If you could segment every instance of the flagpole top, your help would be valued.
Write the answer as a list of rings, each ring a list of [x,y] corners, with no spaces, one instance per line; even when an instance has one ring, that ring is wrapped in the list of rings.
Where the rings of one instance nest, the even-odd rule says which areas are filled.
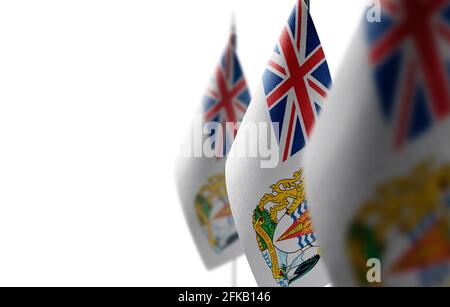
[[[231,32],[232,34],[236,34],[236,16],[234,10],[231,14]]]
[[[233,48],[236,48],[237,41],[236,26],[236,21],[235,12],[232,12],[231,17],[231,28],[230,39],[230,43]]]

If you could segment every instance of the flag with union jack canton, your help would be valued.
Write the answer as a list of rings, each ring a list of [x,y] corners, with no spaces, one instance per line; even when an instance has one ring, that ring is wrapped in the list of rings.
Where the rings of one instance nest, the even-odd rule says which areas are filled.
[[[447,118],[450,114],[450,0],[383,0],[381,22],[367,23],[367,37],[370,47],[370,61],[374,68],[374,74],[381,108],[384,118],[392,128],[394,134],[392,142],[395,149],[399,150],[408,142],[419,137],[441,120]]]
[[[329,283],[329,279],[309,210],[314,204],[310,204],[305,189],[303,158],[304,149],[308,142],[314,125],[331,86],[331,77],[320,41],[306,4],[301,0],[297,0],[273,52],[251,105],[242,123],[243,128],[255,126],[264,127],[267,122],[273,128],[270,141],[274,135],[279,144],[271,148],[271,163],[263,166],[264,158],[241,157],[235,154],[228,156],[226,164],[226,181],[230,203],[242,246],[259,286],[299,287],[304,286],[324,286]],[[232,149],[233,153],[246,152],[249,141],[256,138],[249,133],[238,133]]]
[[[177,185],[182,205],[189,227],[202,259],[208,269],[215,268],[238,257],[242,252],[237,232],[230,208],[225,180],[225,166],[227,154],[234,138],[238,124],[227,132],[228,123],[236,124],[242,120],[250,102],[250,95],[244,75],[236,51],[236,33],[233,25],[232,34],[221,59],[215,70],[214,74],[203,100],[201,107],[202,122],[207,125],[211,132],[211,136],[206,136],[195,128],[196,124],[192,125],[192,138],[212,140],[212,145],[215,152],[215,157],[205,156],[197,157],[189,156],[177,158]],[[191,139],[187,139],[183,146],[184,150],[191,150]]]
[[[221,138],[218,134],[214,144],[216,151],[226,156],[234,139],[236,131],[226,131],[226,123],[237,123],[241,122],[243,118],[251,99],[246,80],[236,52],[236,35],[232,32],[229,42],[208,88],[204,97],[203,108],[205,122],[215,122],[221,125],[224,133]],[[216,134],[215,130],[212,135]]]
[[[326,58],[313,22],[306,6],[302,5],[303,1],[299,0],[296,5],[283,31],[275,49],[272,57],[263,76],[263,86],[271,121],[278,124],[278,138],[283,162],[299,152],[305,147],[308,139],[311,134],[315,121],[319,114],[332,82]]]
[[[450,0],[381,0],[375,10],[381,9],[380,20],[372,22],[366,19],[373,11],[374,7],[370,8],[355,35],[347,54],[343,59],[342,71],[335,80],[335,89],[321,115],[304,155],[307,198],[313,206],[311,216],[327,261],[329,273],[335,286],[398,286],[405,287],[450,285],[450,50]],[[367,272],[368,260],[373,263],[369,266],[382,268],[370,278]],[[337,125],[333,119],[338,119],[343,124]],[[322,141],[331,138],[336,141],[326,142]]]

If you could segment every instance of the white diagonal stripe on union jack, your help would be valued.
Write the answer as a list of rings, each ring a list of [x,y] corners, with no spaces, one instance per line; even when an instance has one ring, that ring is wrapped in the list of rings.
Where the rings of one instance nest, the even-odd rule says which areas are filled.
[[[394,130],[393,147],[399,150],[409,141],[417,138],[433,127],[436,122],[446,119],[450,116],[450,0],[383,0],[381,22],[367,24],[367,35],[370,47],[369,57],[374,69],[374,74],[382,112],[384,117]]]
[[[205,122],[217,122],[221,124],[225,133],[225,127],[227,123],[237,123],[241,122],[243,118],[251,99],[246,80],[236,52],[234,42],[235,38],[233,33],[227,46],[220,63],[217,67],[208,89],[204,97],[203,109]],[[232,142],[235,135],[231,136],[226,133],[222,139],[217,139],[216,144],[226,156],[227,142]]]
[[[306,6],[302,0],[298,0],[296,5],[284,29],[263,77],[263,85],[267,104],[272,122],[279,125],[278,139],[283,161],[287,161],[292,156],[298,153],[304,148],[311,133],[316,119],[323,105],[324,100],[331,85],[331,79],[325,56],[313,22]]]

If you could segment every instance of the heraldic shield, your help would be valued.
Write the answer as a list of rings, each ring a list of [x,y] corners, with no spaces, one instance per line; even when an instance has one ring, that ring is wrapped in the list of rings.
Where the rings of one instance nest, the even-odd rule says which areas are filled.
[[[257,237],[257,243],[264,259],[278,284],[286,287],[310,272],[320,260],[320,248],[315,244],[316,239],[309,213],[304,189],[303,168],[293,174],[293,178],[285,179],[279,181],[271,186],[272,192],[264,195],[261,199],[253,214],[253,224]]]
[[[384,263],[385,271],[382,285],[388,286],[406,280],[417,281],[420,286],[450,286],[449,274],[450,270],[450,163],[439,166],[431,160],[427,160],[414,168],[408,175],[390,179],[377,187],[374,198],[364,203],[350,226],[347,237],[347,244],[354,275],[358,283],[363,286],[370,286],[366,278],[367,267],[365,266],[367,259],[376,258]]]
[[[207,238],[210,246],[218,253],[220,253],[233,243],[238,240],[238,235],[236,230],[229,203],[226,188],[224,174],[216,174],[218,175],[211,176],[206,184],[202,186],[195,199],[195,210],[199,224]]]

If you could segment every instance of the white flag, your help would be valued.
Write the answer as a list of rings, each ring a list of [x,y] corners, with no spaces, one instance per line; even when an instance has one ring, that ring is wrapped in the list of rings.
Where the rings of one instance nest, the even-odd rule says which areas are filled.
[[[381,22],[364,20],[352,43],[326,107],[319,121],[305,155],[305,170],[309,200],[313,203],[312,217],[323,248],[324,258],[335,286],[450,286],[450,0],[426,1],[413,0],[403,1],[381,1]]]
[[[250,96],[244,75],[236,53],[235,45],[236,37],[233,33],[205,95],[200,115],[194,122],[190,136],[183,147],[183,156],[177,160],[177,184],[184,212],[190,229],[201,256],[207,268],[211,269],[234,259],[242,254],[238,236],[230,209],[225,182],[225,165],[226,157],[237,130],[234,125],[239,123],[242,119],[250,101]]]
[[[257,282],[261,286],[325,286],[329,281],[321,256],[321,252],[309,215],[309,203],[305,194],[302,157],[315,121],[319,114],[331,83],[330,74],[323,50],[307,7],[303,1],[299,0],[290,16],[273,53],[256,94],[250,105],[228,159],[226,169],[227,186],[233,213],[243,248]]]

